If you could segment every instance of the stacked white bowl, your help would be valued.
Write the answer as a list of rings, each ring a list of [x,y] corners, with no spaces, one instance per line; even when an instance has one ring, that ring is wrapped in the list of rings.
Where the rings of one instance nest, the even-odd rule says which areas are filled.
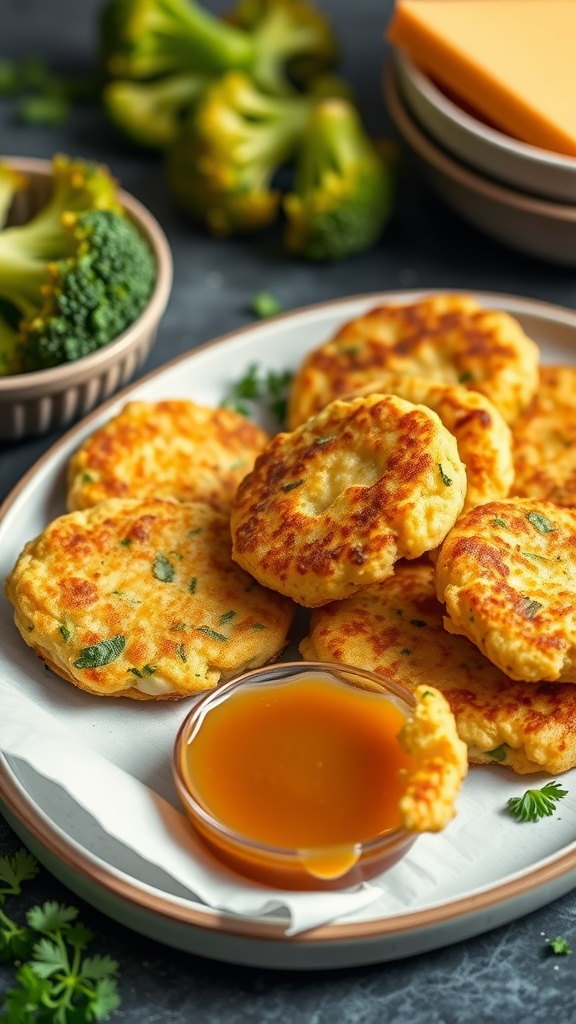
[[[385,98],[391,115],[403,139],[415,155],[431,185],[449,206],[479,229],[518,250],[561,264],[576,266],[576,159],[539,148],[517,140],[482,121],[447,95],[404,54],[396,51],[392,62],[385,70]]]

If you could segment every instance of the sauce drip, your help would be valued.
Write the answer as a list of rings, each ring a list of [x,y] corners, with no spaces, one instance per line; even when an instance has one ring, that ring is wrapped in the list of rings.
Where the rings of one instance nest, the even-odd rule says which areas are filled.
[[[313,674],[301,678],[242,687],[208,709],[184,751],[182,768],[186,785],[204,807],[222,823],[246,837],[275,847],[308,850],[363,842],[400,826],[398,803],[406,785],[400,772],[413,764],[396,739],[407,717],[390,698]]]

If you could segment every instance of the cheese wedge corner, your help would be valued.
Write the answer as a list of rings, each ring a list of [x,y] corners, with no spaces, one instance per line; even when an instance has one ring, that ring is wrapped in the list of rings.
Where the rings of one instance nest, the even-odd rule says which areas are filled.
[[[385,36],[393,45],[404,51],[420,68],[502,130],[524,142],[565,155],[576,156],[576,0],[398,0]]]

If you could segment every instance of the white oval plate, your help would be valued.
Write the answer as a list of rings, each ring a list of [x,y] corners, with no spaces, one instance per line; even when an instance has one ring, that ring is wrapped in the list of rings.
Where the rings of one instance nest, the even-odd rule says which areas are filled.
[[[258,966],[294,969],[334,968],[397,959],[463,940],[523,915],[569,891],[576,883],[576,814],[567,798],[559,816],[533,825],[510,824],[512,840],[501,845],[488,860],[477,859],[478,835],[470,839],[468,861],[459,873],[447,878],[437,863],[439,883],[424,901],[383,913],[377,904],[356,915],[289,938],[284,934],[285,922],[273,915],[256,919],[216,912],[200,904],[170,878],[111,839],[61,788],[46,780],[22,762],[0,757],[0,801],[7,820],[43,863],[72,890],[114,918],[140,932],[187,951],[225,961]],[[328,338],[343,323],[380,303],[412,301],[425,293],[397,292],[355,297],[315,306],[250,326],[188,353],[123,391],[63,437],[25,476],[0,509],[0,568],[4,579],[25,542],[39,533],[50,520],[64,511],[64,483],[67,459],[86,436],[120,409],[128,398],[152,401],[168,397],[187,397],[208,405],[217,405],[253,362],[274,370],[295,369],[306,352]],[[576,313],[556,306],[507,295],[480,293],[475,296],[485,307],[510,311],[540,345],[543,362],[576,364]],[[26,696],[32,699],[43,679],[37,658],[23,644],[14,627],[10,605],[4,598],[0,607],[0,681],[18,678]],[[501,768],[474,768],[466,781],[468,802],[489,791],[495,825],[502,816],[502,806],[513,787],[521,793],[528,783]],[[53,678],[52,712],[71,708],[78,722],[111,713],[89,696]],[[561,778],[567,789],[576,787],[575,769]],[[462,825],[457,817],[455,827],[475,829],[475,812]],[[490,844],[490,832],[483,823],[483,845]],[[540,776],[530,776],[530,785],[541,785]],[[112,702],[121,714],[122,701]]]

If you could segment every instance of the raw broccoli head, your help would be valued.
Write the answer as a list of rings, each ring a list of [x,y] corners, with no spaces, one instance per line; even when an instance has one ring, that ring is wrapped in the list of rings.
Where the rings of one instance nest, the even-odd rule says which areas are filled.
[[[106,168],[85,161],[59,156],[53,160],[53,191],[47,203],[25,224],[7,227],[0,231],[0,372],[24,372],[44,368],[85,355],[116,337],[141,313],[152,290],[156,273],[155,259],[148,243],[124,214],[118,202],[116,183]],[[7,176],[0,172],[0,193]]]
[[[391,165],[367,135],[355,107],[343,97],[319,101],[310,115],[298,154],[294,187],[284,198],[283,207],[287,222],[285,234],[286,249],[295,255],[316,261],[341,259],[364,250],[374,244],[379,238],[391,212],[394,188],[394,176]]]
[[[262,87],[270,91],[284,91],[288,84],[287,74],[290,65],[298,69],[298,62],[304,62],[309,72],[332,66],[336,58],[336,45],[328,22],[305,0],[243,0],[228,20],[216,17],[193,0],[109,0],[102,12],[100,28],[102,56],[106,74],[112,78],[149,79],[180,72],[218,76],[230,70],[244,70]]]
[[[231,235],[258,230],[272,223],[278,210],[281,195],[271,184],[276,171],[293,156],[314,102],[309,96],[294,94],[290,96],[270,96],[259,90],[247,76],[239,72],[230,72],[215,83],[204,95],[181,137],[168,152],[167,169],[169,185],[182,208],[215,235]]]
[[[103,101],[110,118],[127,136],[140,145],[164,149],[174,142],[182,128],[183,121],[194,103],[212,79],[206,76],[190,73],[176,73],[156,80],[141,82],[121,79],[109,82],[103,89]]]

